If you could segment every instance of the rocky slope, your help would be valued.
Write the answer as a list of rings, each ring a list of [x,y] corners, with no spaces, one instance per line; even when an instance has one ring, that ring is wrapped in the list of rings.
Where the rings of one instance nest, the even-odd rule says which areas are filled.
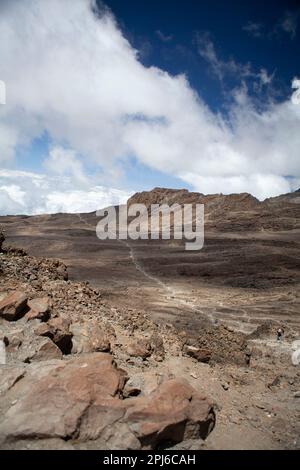
[[[150,192],[135,195],[131,201],[147,203],[204,202],[206,217],[204,248],[199,252],[186,252],[180,242],[140,240],[135,241],[99,240],[94,233],[98,219],[95,214],[58,214],[38,216],[1,217],[0,222],[5,229],[6,242],[0,236],[0,243],[4,250],[0,256],[0,356],[6,355],[6,364],[0,365],[0,430],[1,448],[153,448],[174,446],[184,448],[244,448],[257,449],[298,448],[300,435],[299,366],[291,360],[299,349],[300,331],[299,251],[300,247],[299,214],[299,196],[297,192],[261,202],[249,195],[204,195],[158,188]],[[279,326],[285,329],[284,342],[276,342],[276,332]],[[195,415],[192,401],[201,412]],[[110,385],[100,378],[110,376]]]
[[[170,374],[158,375],[154,372],[145,376],[138,377],[131,369],[155,368],[155,364],[165,360],[165,347],[176,353],[183,349],[174,332],[160,329],[147,318],[141,317],[133,312],[115,310],[106,307],[98,292],[85,284],[77,284],[67,281],[66,270],[60,262],[30,257],[23,252],[9,251],[1,254],[0,336],[1,348],[0,384],[1,401],[0,438],[1,448],[64,448],[151,449],[174,444],[190,439],[197,439],[199,447],[214,427],[215,417],[213,402],[183,379]]]
[[[299,191],[282,196],[276,197],[260,202],[250,194],[246,193],[226,195],[220,194],[206,195],[186,190],[178,190],[163,188],[156,188],[151,191],[147,191],[135,194],[128,201],[128,205],[135,203],[145,204],[148,208],[153,204],[204,204],[205,208],[205,226],[206,230],[225,232],[244,231],[283,230],[300,229],[300,203]]]

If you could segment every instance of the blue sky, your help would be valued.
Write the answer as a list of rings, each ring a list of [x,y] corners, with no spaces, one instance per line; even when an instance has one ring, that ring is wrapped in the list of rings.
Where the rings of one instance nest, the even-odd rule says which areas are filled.
[[[300,117],[298,104],[291,105],[291,98],[297,91],[300,74],[300,6],[298,1],[237,1],[154,0],[142,2],[137,0],[108,0],[104,3],[93,0],[71,0],[46,2],[29,0],[11,2],[4,0],[0,3],[0,52],[3,59],[0,68],[0,77],[7,85],[7,104],[0,107],[0,160],[0,213],[95,210],[110,193],[114,202],[123,201],[132,191],[150,189],[156,186],[184,187],[206,193],[250,191],[260,199],[296,189],[300,183],[299,153]]]
[[[285,97],[290,91],[291,80],[299,71],[299,63],[300,37],[298,28],[300,5],[298,1],[290,1],[224,0],[199,1],[191,0],[182,1],[166,0],[162,2],[158,0],[141,2],[136,0],[126,2],[117,0],[107,0],[107,4],[115,14],[124,33],[136,48],[141,51],[141,60],[147,66],[155,65],[173,74],[186,73],[192,86],[206,101],[215,110],[222,108],[224,97],[218,80],[213,78],[205,60],[198,55],[196,38],[197,34],[207,32],[209,33],[221,58],[226,61],[231,58],[240,63],[250,62],[256,69],[265,68],[271,73],[276,70],[276,80],[278,87],[279,99]],[[296,35],[283,29],[282,24],[288,15],[296,22]],[[257,25],[256,34],[248,30],[249,24]],[[235,85],[228,79],[227,86]]]

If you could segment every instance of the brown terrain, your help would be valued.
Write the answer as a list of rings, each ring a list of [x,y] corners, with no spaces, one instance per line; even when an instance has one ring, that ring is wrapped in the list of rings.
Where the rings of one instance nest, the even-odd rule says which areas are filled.
[[[300,278],[300,191],[261,201],[248,194],[206,195],[186,191],[157,188],[133,196],[127,203],[160,204],[204,203],[205,209],[205,244],[201,251],[185,251],[183,242],[176,240],[99,240],[94,230],[99,219],[95,213],[0,217],[0,223],[5,235],[0,258],[0,345],[6,354],[6,364],[0,365],[0,442],[2,448],[61,448],[150,449],[171,447],[181,449],[294,449],[300,447],[300,371],[298,363],[300,344],[299,286]],[[283,342],[276,341],[276,332],[280,326],[285,332]]]

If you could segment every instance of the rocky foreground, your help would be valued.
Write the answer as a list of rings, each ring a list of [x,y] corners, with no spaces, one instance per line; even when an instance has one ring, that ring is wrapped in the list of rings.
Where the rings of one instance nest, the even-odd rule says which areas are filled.
[[[277,344],[273,340],[277,326],[277,322],[266,322],[249,335],[235,331],[224,325],[207,324],[197,335],[190,336],[186,331],[177,330],[170,324],[157,324],[146,314],[132,308],[108,305],[100,292],[87,284],[69,281],[66,268],[60,261],[31,257],[21,250],[7,248],[1,253],[0,304],[0,445],[2,449],[38,449],[42,448],[91,449],[153,449],[174,447],[180,449],[243,448],[297,448],[300,444],[300,370],[291,361],[292,346],[299,334],[287,325],[285,342]]]
[[[77,284],[67,281],[66,270],[61,263],[43,259],[37,260],[22,253],[9,252],[1,254],[1,286],[0,319],[1,357],[0,376],[1,409],[0,436],[1,448],[61,448],[152,449],[174,444],[194,438],[200,446],[215,425],[215,413],[212,401],[191,386],[187,381],[169,374],[133,374],[129,369],[143,370],[165,360],[165,347],[169,345],[175,354],[182,347],[170,330],[167,334],[146,318],[141,318],[133,312],[124,312],[108,309],[97,292],[84,284]],[[118,366],[127,366],[128,371]]]

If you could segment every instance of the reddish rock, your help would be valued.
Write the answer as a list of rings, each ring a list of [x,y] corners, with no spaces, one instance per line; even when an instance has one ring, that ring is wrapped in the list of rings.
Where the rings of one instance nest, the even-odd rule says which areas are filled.
[[[19,291],[15,291],[3,299],[0,303],[0,316],[10,321],[14,321],[19,318],[26,308],[27,304],[27,295],[23,292]]]
[[[173,379],[162,383],[149,397],[136,398],[134,406],[129,409],[124,419],[127,422],[130,429],[140,441],[143,449],[151,449],[155,448],[160,444],[168,442],[177,443],[187,439],[205,439],[214,427],[215,421],[215,416],[212,404],[206,397],[196,392],[188,382]]]
[[[53,337],[51,330],[48,324],[46,323],[41,323],[35,328],[34,329],[34,333],[39,336],[45,336],[51,338]]]
[[[140,357],[144,359],[150,356],[151,354],[151,345],[149,341],[143,338],[142,338],[132,341],[127,347],[127,353],[131,356],[136,357]]]
[[[20,397],[17,403],[9,409],[0,425],[0,442],[9,439],[32,439],[52,437],[69,438],[78,435],[82,417],[87,411],[90,406],[98,400],[97,406],[99,406],[99,399],[103,400],[102,405],[103,412],[102,416],[107,424],[111,424],[117,419],[114,410],[115,402],[122,406],[123,402],[117,398],[124,385],[125,380],[124,373],[115,366],[111,355],[103,353],[96,353],[86,356],[77,357],[67,361],[60,361],[60,364],[36,381],[28,380],[23,383],[19,391]],[[85,421],[85,431],[88,438],[88,427],[93,424]],[[109,416],[109,409],[113,410]]]
[[[215,418],[211,403],[203,396],[198,393],[185,381],[168,380],[146,396],[120,400],[126,379],[125,372],[117,368],[111,355],[104,353],[92,353],[62,361],[44,361],[42,369],[33,364],[28,365],[26,376],[14,386],[14,397],[18,400],[0,416],[0,443],[2,448],[8,442],[36,441],[42,439],[61,439],[78,442],[95,441],[95,447],[112,449],[153,449],[167,442],[171,444],[187,439],[205,438],[214,426]],[[23,375],[22,370],[12,375],[13,382]]]
[[[62,359],[62,353],[60,349],[48,338],[44,338],[38,346],[36,351],[30,358],[30,362],[35,361],[44,361],[50,359]]]
[[[28,307],[30,308],[29,312],[26,313],[25,317],[27,321],[35,319],[38,319],[42,321],[46,321],[49,319],[51,310],[51,306],[49,297],[39,297],[41,298],[36,298],[31,300],[27,302]]]
[[[48,323],[49,328],[51,337],[53,341],[59,348],[64,354],[70,354],[72,347],[72,334],[69,329],[70,325],[70,321],[66,318],[61,316],[60,317],[56,317],[49,320]]]
[[[210,361],[211,357],[211,353],[212,352],[207,349],[200,348],[192,346],[186,345],[185,345],[183,349],[183,352],[187,355],[191,357],[196,359],[197,361],[207,363]]]

